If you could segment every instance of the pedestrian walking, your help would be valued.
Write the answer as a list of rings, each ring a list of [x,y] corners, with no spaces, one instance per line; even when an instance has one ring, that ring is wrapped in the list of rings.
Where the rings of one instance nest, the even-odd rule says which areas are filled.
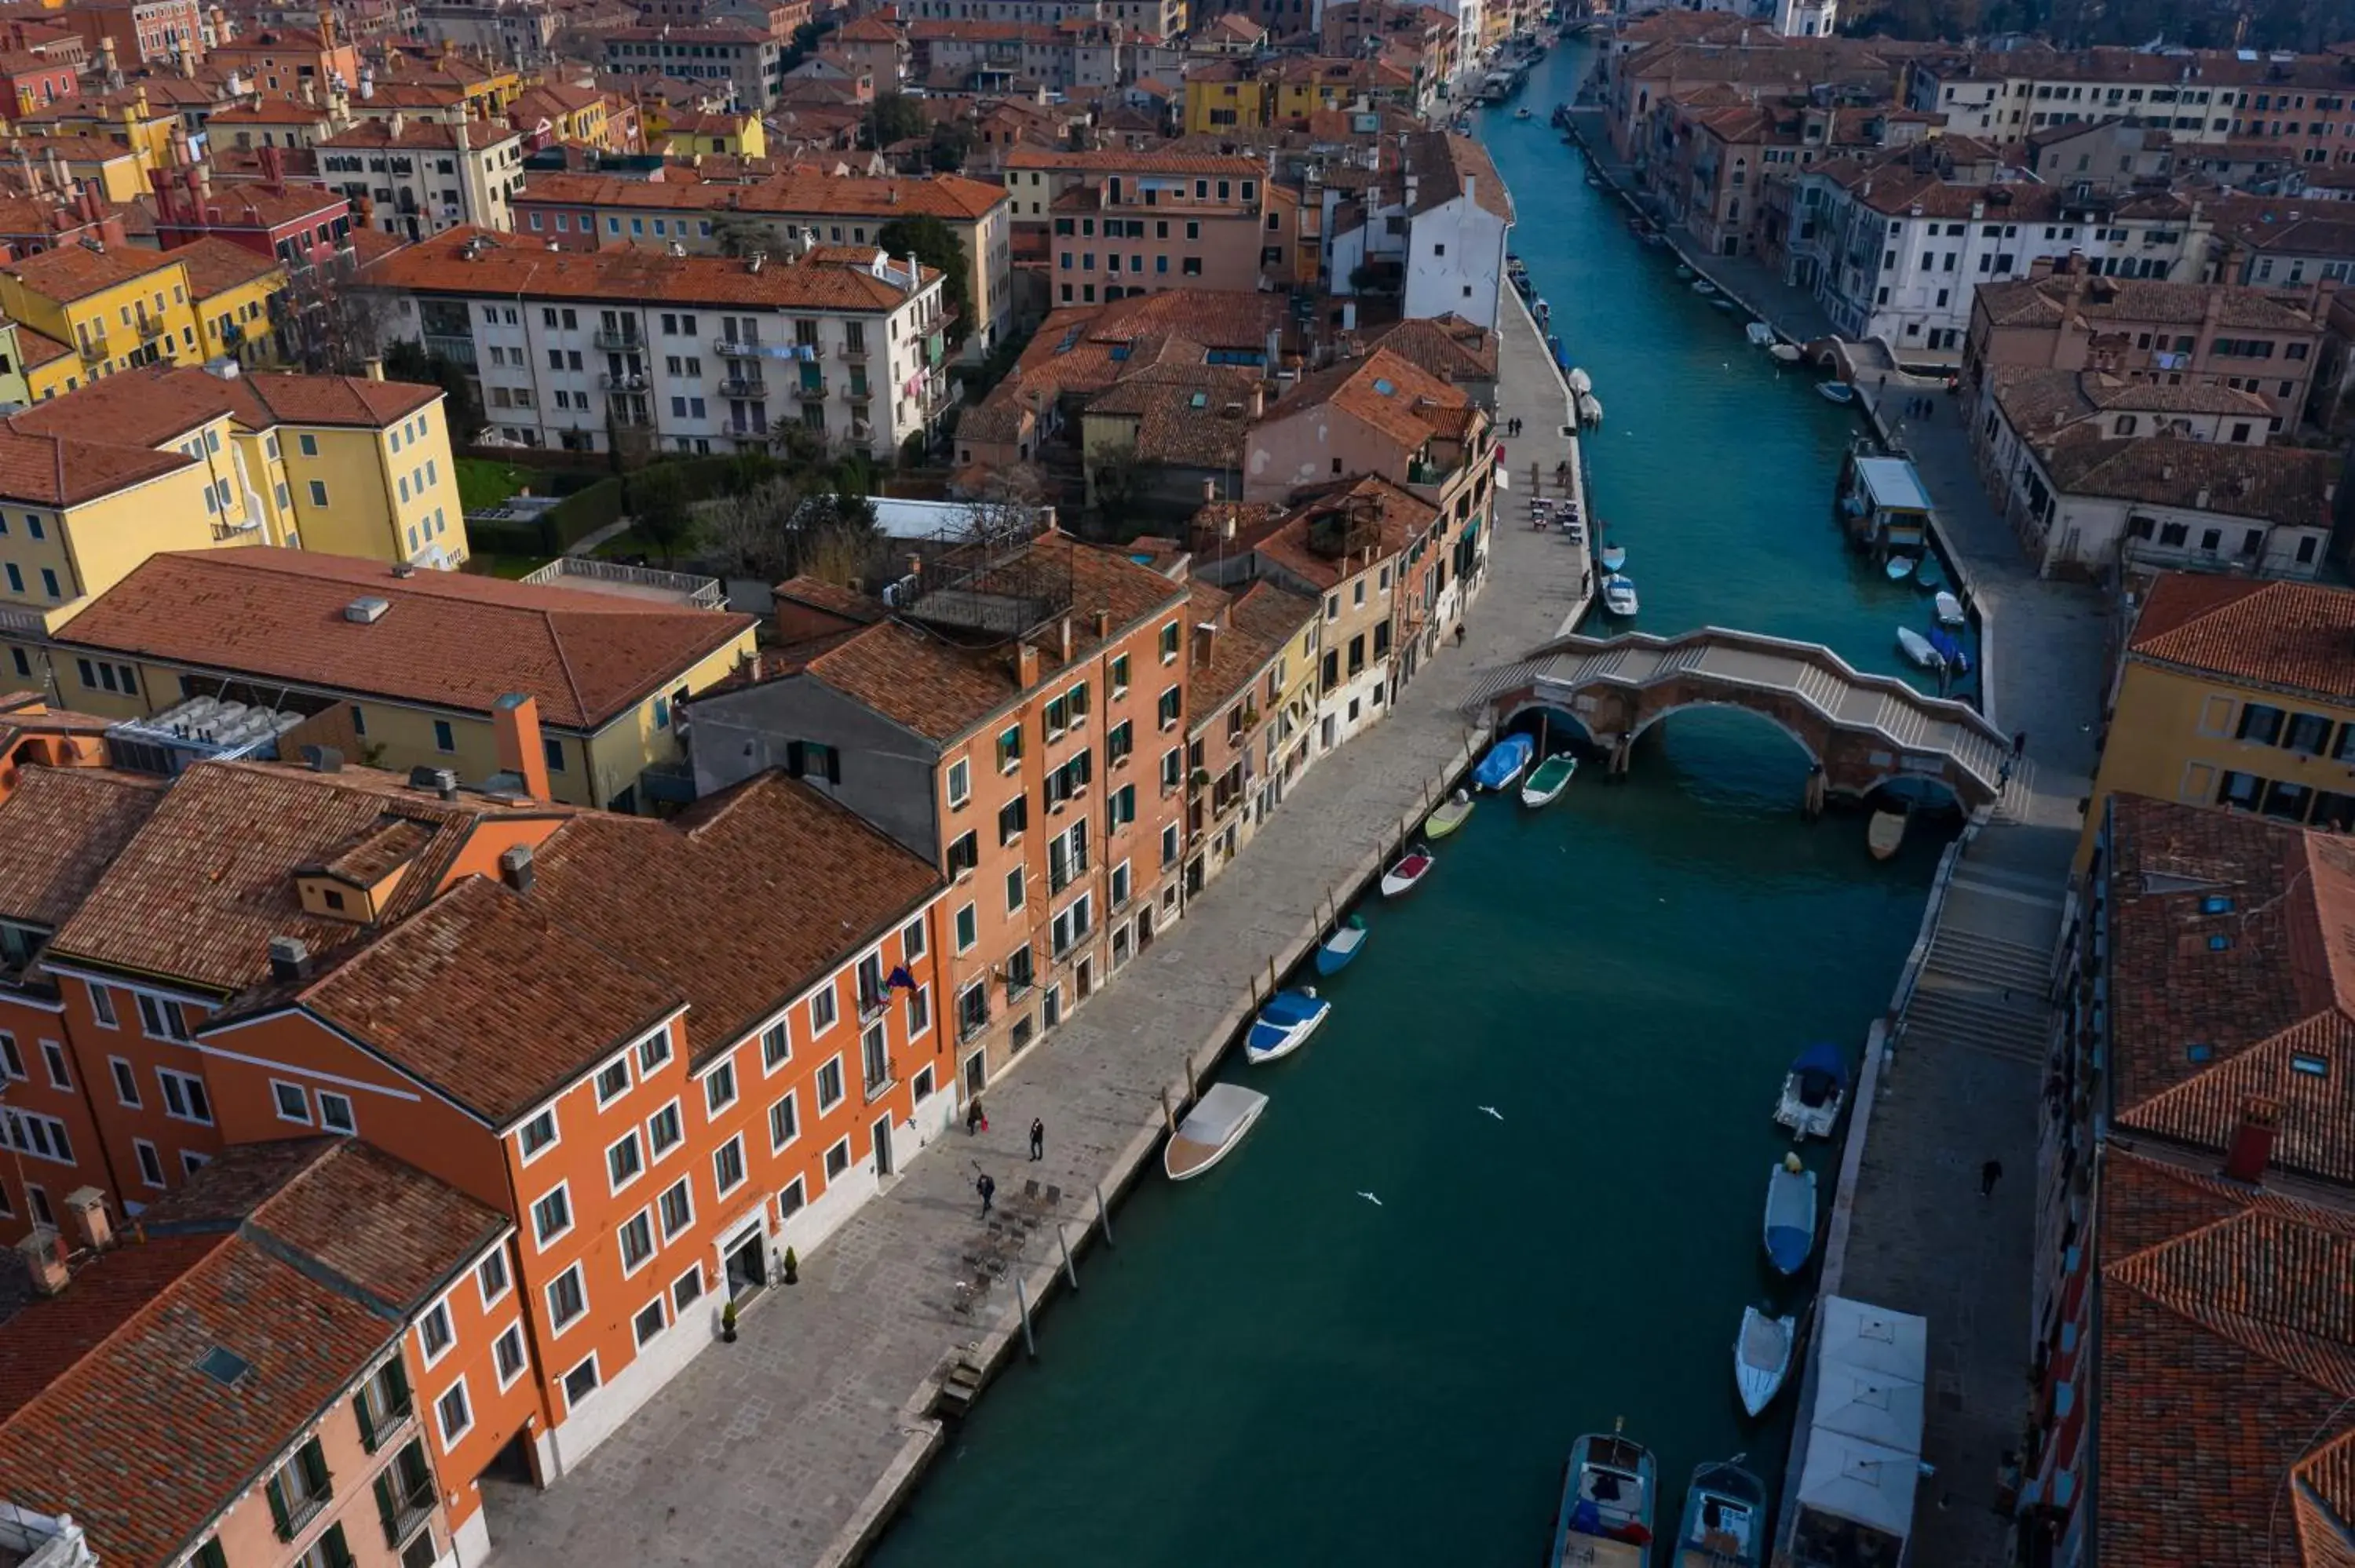
[[[2027,740],[2027,733],[2023,730],[2016,733],[2012,738],[2012,755],[2015,759],[2023,758]]]
[[[980,1097],[976,1097],[969,1100],[965,1118],[965,1123],[969,1137],[986,1128],[986,1118]]]
[[[1980,1194],[1983,1199],[1990,1198],[2003,1172],[2003,1169],[1999,1161],[1990,1159],[1983,1163],[1980,1175]]]
[[[1460,648],[1465,644],[1466,630],[1465,623],[1460,620],[1455,629],[1455,644]]]
[[[996,1188],[995,1181],[985,1171],[978,1177],[975,1186],[981,1201],[981,1215],[986,1219],[991,1212]]]
[[[1035,1162],[1042,1160],[1045,1131],[1042,1119],[1035,1117],[1029,1128],[1029,1160]]]

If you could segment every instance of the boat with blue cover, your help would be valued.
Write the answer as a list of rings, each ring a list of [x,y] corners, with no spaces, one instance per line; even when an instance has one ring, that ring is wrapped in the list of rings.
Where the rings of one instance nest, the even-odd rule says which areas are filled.
[[[1584,1435],[1576,1439],[1569,1459],[1549,1568],[1646,1568],[1650,1557],[1656,1495],[1656,1462],[1647,1448],[1616,1433]]]
[[[1476,768],[1474,777],[1478,788],[1488,790],[1501,790],[1510,786],[1527,768],[1534,751],[1534,742],[1529,735],[1508,735],[1497,742]]]
[[[1967,673],[1971,666],[1969,656],[1957,637],[1949,630],[1939,628],[1930,631],[1928,640],[1931,647],[1943,662],[1945,668],[1955,673]]]
[[[1272,1062],[1295,1052],[1325,1020],[1331,1010],[1331,1003],[1318,997],[1312,988],[1280,991],[1263,1007],[1247,1035],[1244,1048],[1247,1060],[1255,1064]]]
[[[1360,950],[1369,933],[1361,916],[1353,914],[1319,945],[1314,963],[1320,977],[1327,977],[1336,973],[1351,962]]]
[[[1833,1044],[1820,1042],[1809,1044],[1790,1065],[1773,1119],[1792,1130],[1800,1142],[1810,1137],[1829,1139],[1838,1119],[1848,1083],[1848,1068],[1844,1054]]]
[[[1765,1560],[1766,1492],[1759,1478],[1740,1466],[1738,1455],[1733,1460],[1705,1463],[1695,1469],[1688,1489],[1672,1568],[1756,1568]]]
[[[1804,1266],[1812,1250],[1817,1215],[1817,1178],[1794,1153],[1773,1168],[1765,1202],[1763,1234],[1764,1247],[1777,1271],[1789,1277]]]

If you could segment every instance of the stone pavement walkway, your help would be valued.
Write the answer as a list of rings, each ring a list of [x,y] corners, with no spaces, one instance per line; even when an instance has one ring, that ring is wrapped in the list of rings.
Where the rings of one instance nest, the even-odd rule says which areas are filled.
[[[1435,782],[1464,760],[1469,738],[1458,710],[1483,668],[1518,657],[1576,612],[1577,557],[1508,498],[1463,649],[1448,648],[1398,695],[1391,716],[1310,770],[1236,863],[1190,904],[1188,914],[985,1096],[993,1129],[975,1139],[953,1130],[801,1266],[802,1278],[745,1314],[739,1344],[711,1347],[559,1485],[544,1492],[485,1482],[494,1551],[516,1568],[586,1568],[592,1564],[802,1564],[851,1560],[934,1441],[928,1387],[949,1359],[1009,1330],[1016,1311],[1009,1276],[964,1315],[952,1302],[964,1255],[994,1247],[1019,1254],[1013,1272],[1039,1278],[1053,1266],[1057,1222],[1078,1227],[1094,1212],[1091,1188],[1152,1150],[1162,1090],[1231,1036],[1271,958],[1285,968],[1321,930],[1318,906],[1367,874]],[[1561,386],[1518,305],[1507,312],[1497,417],[1525,418],[1528,432],[1507,451],[1523,475],[1533,460],[1549,474],[1566,450]],[[984,1228],[972,1190],[974,1160],[996,1175],[1002,1200],[998,1224]],[[1034,1116],[1047,1128],[1046,1160],[1029,1164],[1022,1146]],[[1028,1179],[1060,1187],[1060,1206],[1022,1203]]]

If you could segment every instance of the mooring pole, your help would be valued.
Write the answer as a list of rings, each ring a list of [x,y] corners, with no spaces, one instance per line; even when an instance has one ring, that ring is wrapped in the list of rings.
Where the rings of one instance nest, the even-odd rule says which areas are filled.
[[[1060,1221],[1057,1225],[1057,1234],[1068,1282],[1075,1293],[1079,1287],[1075,1266],[1064,1225]]]
[[[1027,1358],[1034,1361],[1037,1358],[1035,1340],[1026,1285],[1018,1274],[1016,1280],[1019,1315]]]
[[[1104,1241],[1108,1248],[1116,1246],[1109,1208],[1102,1191],[1101,1183],[1094,1183],[1094,1192],[1099,1211],[1099,1217]]]
[[[1176,1135],[1178,1125],[1166,1084],[1160,1089],[1160,1097],[1167,1130],[1172,1137]]]

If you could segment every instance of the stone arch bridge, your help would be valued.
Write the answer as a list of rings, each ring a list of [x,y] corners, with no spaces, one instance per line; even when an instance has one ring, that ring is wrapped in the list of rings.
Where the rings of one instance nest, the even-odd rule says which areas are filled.
[[[1603,639],[1570,634],[1549,642],[1479,682],[1465,709],[1503,729],[1520,713],[1540,708],[1573,716],[1621,764],[1635,737],[1671,712],[1700,706],[1736,706],[1760,714],[1785,731],[1822,767],[1825,792],[1860,798],[1896,779],[1919,779],[1942,783],[1966,812],[1992,805],[2002,791],[2009,739],[1966,703],[1925,695],[1895,677],[1859,672],[1825,646],[1712,626],[1668,639],[1637,632]]]

